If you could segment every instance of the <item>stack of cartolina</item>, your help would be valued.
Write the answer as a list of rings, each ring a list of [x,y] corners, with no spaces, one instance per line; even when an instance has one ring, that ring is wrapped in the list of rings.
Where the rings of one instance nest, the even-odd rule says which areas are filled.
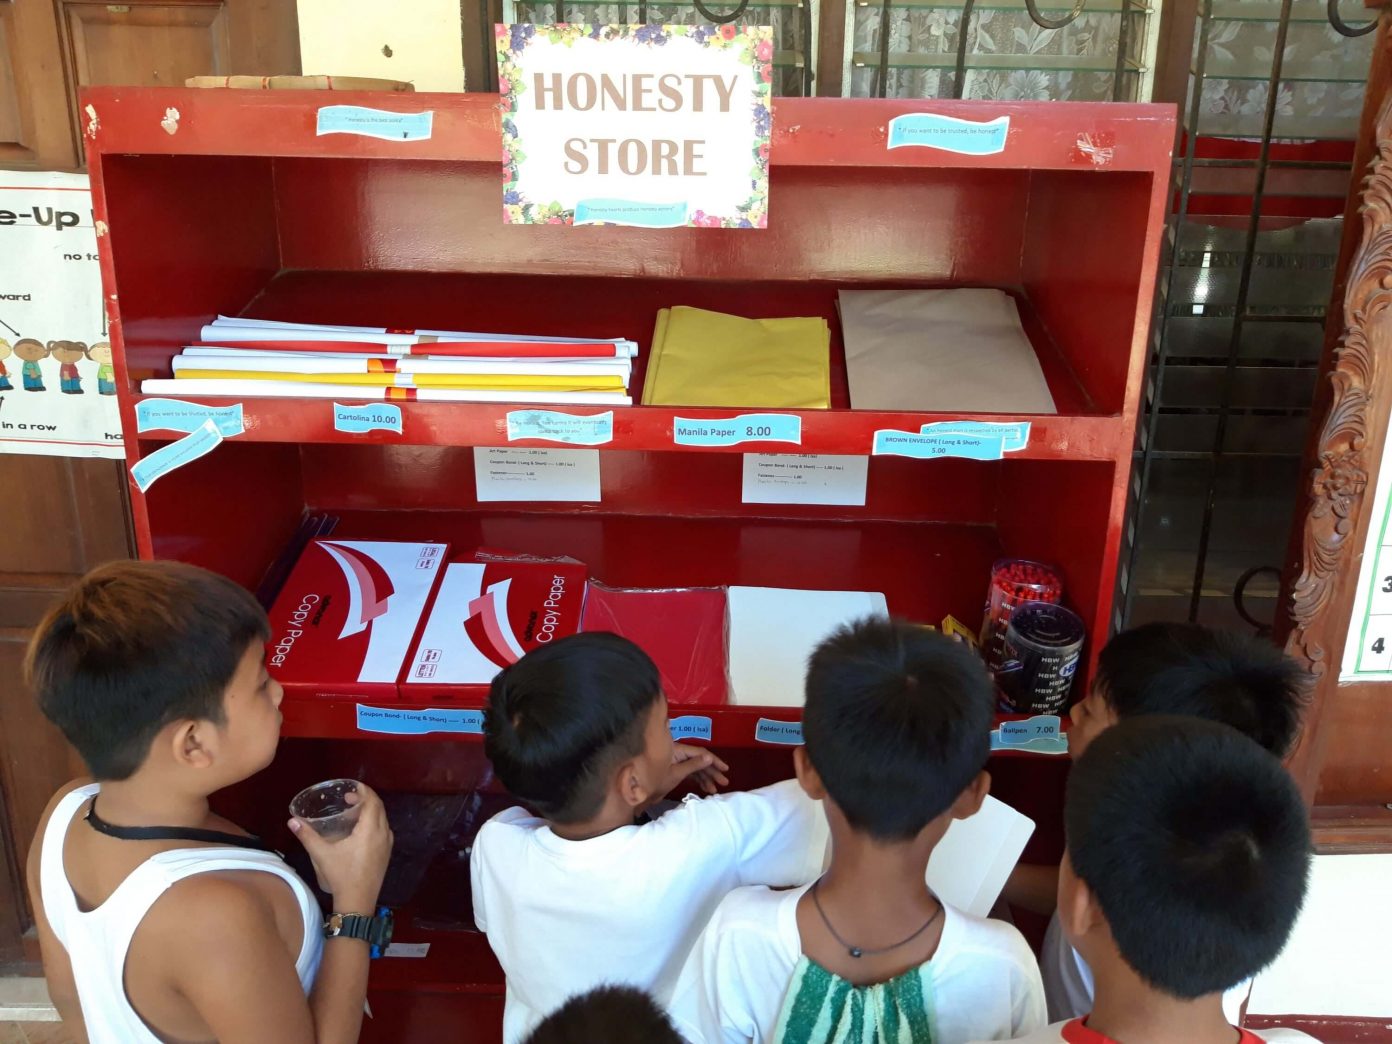
[[[629,384],[637,344],[625,339],[594,339],[318,325],[220,317],[201,330],[200,343],[184,347],[172,360],[173,379],[148,379],[141,384],[143,393],[249,397],[312,397],[361,400],[491,402],[593,405],[630,405]]]

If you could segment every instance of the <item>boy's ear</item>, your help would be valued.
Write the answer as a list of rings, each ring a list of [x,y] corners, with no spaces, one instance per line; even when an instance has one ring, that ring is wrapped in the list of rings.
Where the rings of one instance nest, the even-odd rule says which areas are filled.
[[[1106,919],[1088,885],[1074,873],[1065,852],[1060,870],[1060,882],[1058,894],[1058,913],[1065,935],[1072,941],[1086,937],[1100,926],[1106,927]]]
[[[965,819],[977,814],[990,790],[991,778],[989,772],[983,770],[975,778],[961,793],[953,804],[951,814],[954,819]]]
[[[173,724],[170,740],[170,748],[176,765],[189,768],[204,769],[212,765],[215,753],[213,734],[214,730],[211,722],[188,719]]]
[[[638,809],[648,804],[652,797],[652,790],[643,779],[638,758],[623,762],[617,769],[614,784],[622,799],[630,808]]]
[[[810,799],[816,801],[824,800],[827,795],[824,785],[806,752],[805,747],[799,746],[793,750],[793,757],[796,777],[801,787]]]

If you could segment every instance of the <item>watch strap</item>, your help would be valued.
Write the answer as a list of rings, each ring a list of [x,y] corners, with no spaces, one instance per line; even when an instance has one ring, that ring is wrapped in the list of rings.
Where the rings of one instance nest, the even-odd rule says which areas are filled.
[[[382,956],[391,940],[394,926],[394,919],[389,908],[383,907],[378,909],[375,915],[353,914],[335,914],[325,922],[325,934],[327,938],[341,937],[360,940],[369,943],[371,958],[375,959]]]

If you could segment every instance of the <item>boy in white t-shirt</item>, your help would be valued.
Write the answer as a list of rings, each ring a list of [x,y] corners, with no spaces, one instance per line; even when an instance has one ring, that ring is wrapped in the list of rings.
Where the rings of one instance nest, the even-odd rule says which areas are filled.
[[[989,789],[988,759],[993,687],[980,661],[963,645],[925,628],[873,617],[843,629],[817,647],[806,678],[805,747],[794,752],[799,781],[810,797],[824,800],[832,836],[833,857],[825,876],[809,887],[781,892],[756,887],[736,890],[718,907],[683,969],[670,1009],[678,1030],[694,1044],[862,1044],[958,1044],[969,1039],[1007,1039],[1045,1024],[1043,992],[1033,954],[1013,925],[975,918],[939,902],[924,883],[928,860],[953,820],[975,814]]]
[[[1223,991],[1251,978],[1280,955],[1304,900],[1310,861],[1310,838],[1304,805],[1291,777],[1272,755],[1232,728],[1193,717],[1145,716],[1123,722],[1100,735],[1073,767],[1068,785],[1065,816],[1067,850],[1059,873],[1058,910],[1064,933],[1093,971],[1097,993],[1091,1013],[1021,1038],[1034,1044],[1130,1044],[1137,1041],[1172,1041],[1187,1044],[1235,1044],[1313,1039],[1292,1030],[1238,1031],[1223,1012]]]
[[[672,743],[667,705],[653,661],[631,642],[613,634],[591,632],[565,638],[529,653],[494,679],[485,718],[485,749],[502,784],[537,813],[514,807],[485,823],[474,844],[471,861],[474,915],[506,973],[504,1040],[515,1044],[571,997],[609,983],[644,988],[665,1006],[685,956],[720,899],[735,887],[757,883],[787,887],[811,881],[824,865],[828,830],[822,809],[791,780],[748,793],[691,798],[650,822],[644,814],[687,779],[713,794],[728,767],[709,751]]]
[[[1284,756],[1294,741],[1307,695],[1300,668],[1269,641],[1192,624],[1153,623],[1114,635],[1101,652],[1095,681],[1087,696],[1072,708],[1068,740],[1070,756],[1079,759],[1097,735],[1118,722],[1145,715],[1184,715],[1229,724],[1277,756]],[[1081,1016],[1093,1008],[1093,975],[1081,955],[1069,944],[1055,914],[1050,922],[1039,958],[1051,1021]],[[1012,874],[1003,894],[1009,903],[1043,914],[1053,914],[1059,874],[1057,866],[1019,865]],[[1252,984],[1243,980],[1224,993],[1224,1008],[1231,1022],[1237,1023]]]

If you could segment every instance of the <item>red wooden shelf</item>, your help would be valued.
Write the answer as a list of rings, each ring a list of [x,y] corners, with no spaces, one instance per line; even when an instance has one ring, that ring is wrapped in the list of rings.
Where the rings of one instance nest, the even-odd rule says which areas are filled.
[[[1135,427],[1167,200],[1175,112],[1169,106],[818,99],[776,100],[768,230],[579,228],[503,225],[497,96],[107,88],[83,91],[82,114],[127,458],[132,463],[160,448],[172,433],[136,431],[141,380],[170,375],[170,359],[217,314],[312,322],[631,338],[641,345],[632,387],[639,391],[657,309],[682,303],[754,317],[822,315],[832,326],[832,410],[801,411],[803,442],[695,450],[672,445],[673,417],[720,418],[748,411],[634,406],[614,409],[614,437],[601,456],[602,504],[479,504],[472,447],[506,445],[506,405],[403,403],[403,433],[344,434],[332,429],[332,400],[243,399],[245,431],[130,497],[139,554],[198,563],[258,589],[311,515],[337,517],[337,536],[448,541],[462,552],[483,546],[580,559],[599,581],[622,587],[745,585],[883,591],[893,612],[933,625],[949,614],[978,625],[992,561],[1003,554],[1049,561],[1062,573],[1066,600],[1086,621],[1091,656],[1112,626]],[[1048,416],[851,411],[835,304],[839,288],[988,286],[1012,292],[1060,413]],[[472,790],[487,770],[480,748],[439,734],[405,745],[357,731],[354,700],[287,701],[283,756],[244,788],[247,807],[280,817],[286,794],[332,770],[409,793]],[[995,462],[870,457],[865,506],[829,507],[743,504],[740,454],[747,451],[868,455],[875,430],[958,419],[1031,423],[1029,447]],[[414,1040],[499,1038],[501,976],[482,937],[402,926],[401,940],[431,942],[429,957],[378,962],[371,984],[375,1013],[364,1040]],[[755,742],[757,719],[797,721],[797,709],[673,707],[673,715],[710,715],[713,741],[741,763],[738,786],[787,776],[789,749]],[[1057,857],[1063,760],[1013,754],[992,763],[998,794],[1033,816],[1044,858]],[[889,120],[916,111],[1011,124],[1003,152],[982,157],[886,145]],[[314,133],[317,109],[336,103],[434,115],[433,137],[413,143]]]

